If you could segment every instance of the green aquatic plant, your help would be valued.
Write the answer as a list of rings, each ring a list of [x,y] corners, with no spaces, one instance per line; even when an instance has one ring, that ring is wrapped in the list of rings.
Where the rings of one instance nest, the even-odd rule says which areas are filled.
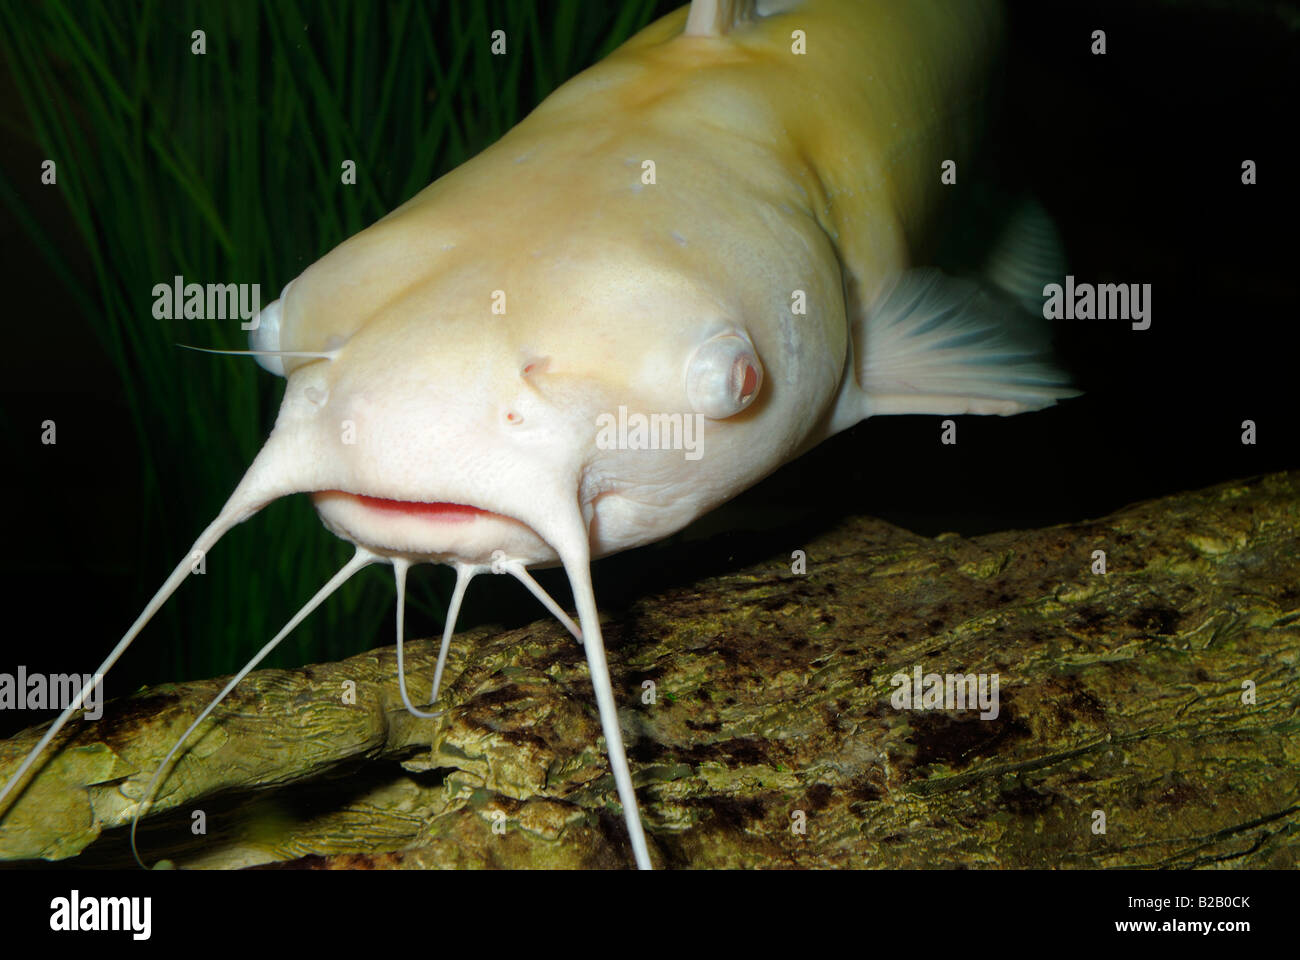
[[[19,222],[97,336],[119,377],[131,420],[121,439],[122,456],[138,461],[143,512],[135,542],[113,545],[137,576],[132,587],[138,610],[220,507],[255,454],[273,420],[284,383],[246,361],[178,351],[177,343],[236,350],[247,345],[237,319],[157,319],[153,288],[180,275],[189,283],[259,283],[264,304],[308,264],[498,138],[559,83],[604,55],[674,3],[484,2],[152,2],[88,4],[48,0],[43,3],[0,3],[0,49],[26,114],[26,125],[9,133],[31,141],[56,164],[57,188],[75,227],[80,250],[66,250],[30,200],[36,177],[23,184],[0,179],[0,202]],[[172,659],[149,666],[146,679],[183,679],[233,671],[341,565],[352,549],[324,531],[305,497],[295,497],[225,538],[181,604],[167,606],[149,627],[150,648]],[[394,605],[390,579],[361,576],[297,630],[268,665],[335,659],[391,639],[378,630]],[[410,605],[439,622],[451,578],[428,577]],[[126,625],[91,620],[106,649]],[[507,55],[492,53],[495,30],[505,31]],[[343,162],[355,162],[355,185],[342,183]]]

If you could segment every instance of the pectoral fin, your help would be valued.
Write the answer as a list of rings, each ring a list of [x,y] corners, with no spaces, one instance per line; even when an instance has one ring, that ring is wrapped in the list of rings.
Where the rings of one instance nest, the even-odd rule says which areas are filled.
[[[950,277],[933,267],[905,272],[879,299],[860,321],[855,342],[859,384],[867,396],[866,414],[989,414],[1008,415],[1041,409],[1080,393],[1070,385],[1069,377],[1050,361],[1050,328],[1042,318],[1029,315],[1019,304],[994,296],[974,281]]]

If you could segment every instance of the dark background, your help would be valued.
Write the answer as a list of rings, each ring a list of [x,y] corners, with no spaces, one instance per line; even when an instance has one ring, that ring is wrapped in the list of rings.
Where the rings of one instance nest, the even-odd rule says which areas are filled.
[[[881,417],[847,430],[668,542],[602,561],[595,568],[597,596],[606,615],[654,588],[797,548],[847,513],[870,513],[925,535],[954,530],[966,535],[1094,518],[1136,500],[1300,465],[1296,418],[1295,159],[1294,151],[1299,13],[1293,5],[1256,3],[1015,1],[1004,73],[1006,112],[985,152],[1002,176],[1033,191],[1057,221],[1079,281],[1153,284],[1152,328],[1134,332],[1127,321],[1060,321],[1059,351],[1086,395],[1043,412],[1014,418],[959,417],[957,446],[939,445],[939,417]],[[121,383],[95,338],[17,222],[6,214],[1,224],[6,317],[0,393],[5,442],[3,575],[6,618],[0,669],[94,669],[178,558],[136,542],[141,483],[136,465],[117,440],[129,418]],[[523,624],[543,613],[515,582],[483,576],[473,585],[461,623]],[[0,166],[9,180],[27,179],[39,157],[7,72],[0,79]],[[180,679],[155,657],[132,650],[116,669],[115,695],[141,683]],[[77,240],[54,192],[32,198],[40,218],[78,268]],[[46,451],[34,439],[46,417],[61,425],[58,449]],[[392,642],[392,620],[375,636],[355,636],[354,652]],[[436,634],[438,621],[409,614],[409,636]],[[275,551],[273,510],[251,522]],[[198,624],[192,642],[223,642],[218,625]],[[41,718],[0,713],[0,734]],[[1089,54],[1093,29],[1107,30],[1107,56]],[[542,582],[568,606],[568,588],[551,572]],[[1257,162],[1259,184],[1241,185],[1241,163]],[[372,570],[362,575],[372,589],[391,589],[391,580]],[[1241,445],[1241,422],[1257,423],[1257,445]],[[186,439],[158,437],[163,456]],[[184,618],[186,590],[202,589],[199,581],[173,598]],[[241,640],[250,655],[262,641]]]

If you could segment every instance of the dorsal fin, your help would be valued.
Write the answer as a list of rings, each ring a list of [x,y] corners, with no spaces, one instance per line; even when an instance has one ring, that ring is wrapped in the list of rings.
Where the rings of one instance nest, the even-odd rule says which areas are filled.
[[[757,15],[757,0],[692,0],[684,34],[691,36],[721,36],[730,32],[734,27],[754,20]]]

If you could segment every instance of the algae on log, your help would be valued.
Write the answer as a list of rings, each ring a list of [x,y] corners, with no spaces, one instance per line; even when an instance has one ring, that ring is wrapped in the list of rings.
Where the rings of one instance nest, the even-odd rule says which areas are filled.
[[[653,857],[659,866],[1295,867],[1300,839],[1300,471],[1238,482],[1133,506],[1102,520],[976,537],[923,538],[871,518],[850,519],[812,542],[784,544],[769,561],[638,599],[606,624],[610,664]],[[327,665],[252,673],[202,727],[167,777],[140,831],[142,855],[187,866],[233,866],[283,861],[296,866],[629,866],[631,862],[581,647],[555,623],[546,622],[504,633],[479,628],[454,639],[440,719],[413,719],[400,704],[391,647]],[[101,721],[72,723],[0,826],[0,858],[80,858],[88,866],[127,862],[126,829],[157,763],[223,682],[163,685],[109,704]],[[891,677],[922,673],[996,675],[998,716],[980,720],[977,710],[896,710]],[[406,667],[414,695],[427,691],[437,644],[411,643]],[[0,745],[0,778],[6,778],[41,733],[33,728]],[[807,574],[792,573],[793,549],[806,551]]]

